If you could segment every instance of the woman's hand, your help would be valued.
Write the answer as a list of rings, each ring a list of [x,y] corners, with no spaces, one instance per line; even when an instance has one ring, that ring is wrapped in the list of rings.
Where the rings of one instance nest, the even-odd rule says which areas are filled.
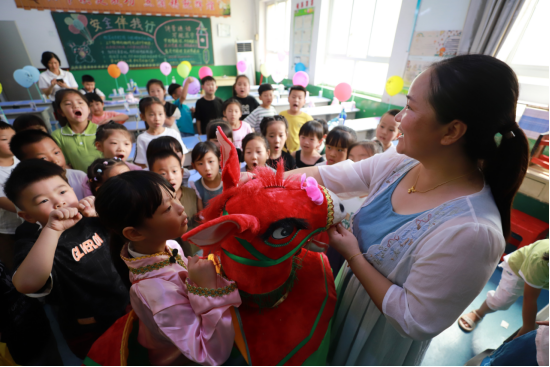
[[[327,232],[330,240],[329,245],[335,249],[347,260],[354,255],[361,252],[359,246],[358,242],[355,236],[349,231],[342,226],[339,222],[337,225],[331,227]]]
[[[189,278],[200,287],[204,288],[213,289],[217,289],[217,277],[215,265],[212,261],[205,259],[201,259],[197,256],[192,257],[188,256],[188,268]]]
[[[70,87],[63,81],[59,82],[58,81],[58,85],[63,88],[66,89],[70,89]]]
[[[57,79],[53,78],[55,79],[52,79],[50,83],[51,83],[50,87],[54,87],[57,83]]]

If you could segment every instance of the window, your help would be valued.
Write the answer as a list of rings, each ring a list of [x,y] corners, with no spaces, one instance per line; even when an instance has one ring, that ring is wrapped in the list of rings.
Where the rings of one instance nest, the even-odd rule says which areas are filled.
[[[266,30],[265,37],[266,43],[264,60],[272,72],[276,70],[283,72],[285,79],[288,74],[288,59],[290,32],[291,26],[290,22],[291,16],[291,0],[284,0],[269,3],[266,7]],[[279,57],[280,52],[285,55],[285,59],[280,61]]]
[[[386,80],[390,58],[396,31],[402,0],[332,0],[329,24],[327,48],[322,76],[322,84],[334,86],[342,82],[348,82],[354,91],[380,96],[383,92]]]

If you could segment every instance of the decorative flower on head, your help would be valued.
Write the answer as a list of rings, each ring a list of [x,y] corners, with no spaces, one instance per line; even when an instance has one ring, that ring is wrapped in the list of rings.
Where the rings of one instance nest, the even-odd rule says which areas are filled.
[[[305,190],[309,198],[317,205],[321,205],[324,200],[324,196],[318,185],[317,181],[312,177],[306,177],[306,173],[301,176],[301,189]]]

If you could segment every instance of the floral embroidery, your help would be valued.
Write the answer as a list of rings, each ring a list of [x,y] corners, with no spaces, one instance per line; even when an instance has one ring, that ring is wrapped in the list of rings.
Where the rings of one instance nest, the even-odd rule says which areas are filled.
[[[156,270],[158,270],[172,264],[169,259],[167,259],[162,261],[151,264],[141,267],[135,268],[129,267],[130,272],[134,274],[144,274]],[[120,257],[127,261],[133,261],[146,258],[157,256],[161,256],[166,255],[171,256],[171,254],[163,253],[156,253],[158,254],[149,255],[137,258],[126,258],[122,256]],[[187,270],[187,268],[180,255],[175,256],[177,264],[178,264]]]
[[[327,189],[323,186],[319,186],[323,192],[327,200],[327,207],[328,205],[327,212],[327,224],[326,229],[328,230],[333,223],[334,219],[334,206],[333,201]]]
[[[228,286],[221,288],[214,289],[204,288],[196,286],[190,285],[187,279],[186,282],[188,292],[199,296],[210,297],[221,297],[229,294],[237,289],[236,283],[232,283]]]

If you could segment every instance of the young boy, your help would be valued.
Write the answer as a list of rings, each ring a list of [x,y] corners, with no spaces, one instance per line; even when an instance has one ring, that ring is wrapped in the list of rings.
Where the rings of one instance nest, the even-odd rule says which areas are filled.
[[[85,197],[83,185],[88,179],[86,174],[79,170],[66,168],[66,162],[62,151],[50,135],[40,130],[27,130],[17,134],[11,139],[10,147],[13,153],[18,160],[22,161],[36,158],[54,163],[66,170],[66,175],[70,185],[79,201]]]
[[[176,120],[176,124],[178,129],[181,133],[182,137],[189,136],[193,136],[195,133],[192,120],[192,113],[196,109],[190,108],[184,104],[188,93],[189,84],[196,79],[192,77],[188,77],[185,82],[183,86],[175,83],[170,85],[168,89],[168,94],[170,94],[174,100],[172,104],[179,108],[181,114],[180,118]]]
[[[207,130],[206,128],[209,122],[213,119],[222,118],[223,116],[222,109],[223,101],[214,95],[217,89],[216,81],[212,76],[208,76],[201,79],[201,84],[204,92],[204,96],[196,102],[195,113],[197,131],[199,135],[206,134]]]
[[[97,88],[95,88],[95,79],[90,75],[83,75],[82,78],[82,83],[84,88],[79,91],[83,94],[86,95],[89,93],[94,93],[98,95],[102,100],[102,101],[105,100],[105,96],[103,92],[102,92]]]
[[[389,154],[396,153],[396,149],[392,142],[400,136],[399,127],[399,123],[395,121],[395,116],[401,111],[397,109],[392,109],[383,114],[376,129],[376,139],[381,143],[383,148],[384,154]]]
[[[90,104],[91,121],[97,125],[101,125],[105,124],[111,120],[118,123],[124,123],[129,118],[128,115],[113,111],[104,111],[104,103],[102,98],[97,94],[92,92],[85,95]]]
[[[107,231],[96,216],[93,197],[79,201],[67,181],[64,170],[54,163],[36,159],[23,161],[14,169],[5,186],[6,195],[18,207],[18,215],[30,223],[39,223],[43,228],[34,227],[34,233],[17,234],[15,264],[16,271],[13,277],[13,284],[18,291],[31,297],[43,297],[57,310],[59,326],[70,348],[77,357],[83,359],[94,341],[121,316],[125,314],[125,309],[129,303],[129,293],[112,263],[108,244],[109,238]]]
[[[31,114],[24,114],[19,116],[14,120],[13,124],[13,128],[16,133],[29,129],[38,129],[48,133],[47,127],[44,121],[39,117],[35,115]]]
[[[299,139],[299,132],[302,125],[313,119],[309,114],[300,111],[305,104],[306,94],[306,89],[301,86],[292,86],[290,89],[288,98],[290,109],[279,113],[287,119],[289,127],[289,135],[285,145],[290,153],[300,150]]]
[[[0,261],[6,265],[9,272],[13,271],[13,257],[14,253],[15,231],[18,226],[22,224],[22,220],[17,216],[15,206],[6,196],[4,192],[4,185],[13,170],[19,162],[10,150],[10,141],[15,134],[14,129],[7,123],[0,121]]]
[[[278,114],[273,106],[271,106],[273,99],[273,89],[271,84],[264,84],[260,85],[258,89],[259,97],[262,103],[259,107],[253,110],[244,120],[246,122],[258,133],[261,133],[260,123],[264,117],[271,117]]]

